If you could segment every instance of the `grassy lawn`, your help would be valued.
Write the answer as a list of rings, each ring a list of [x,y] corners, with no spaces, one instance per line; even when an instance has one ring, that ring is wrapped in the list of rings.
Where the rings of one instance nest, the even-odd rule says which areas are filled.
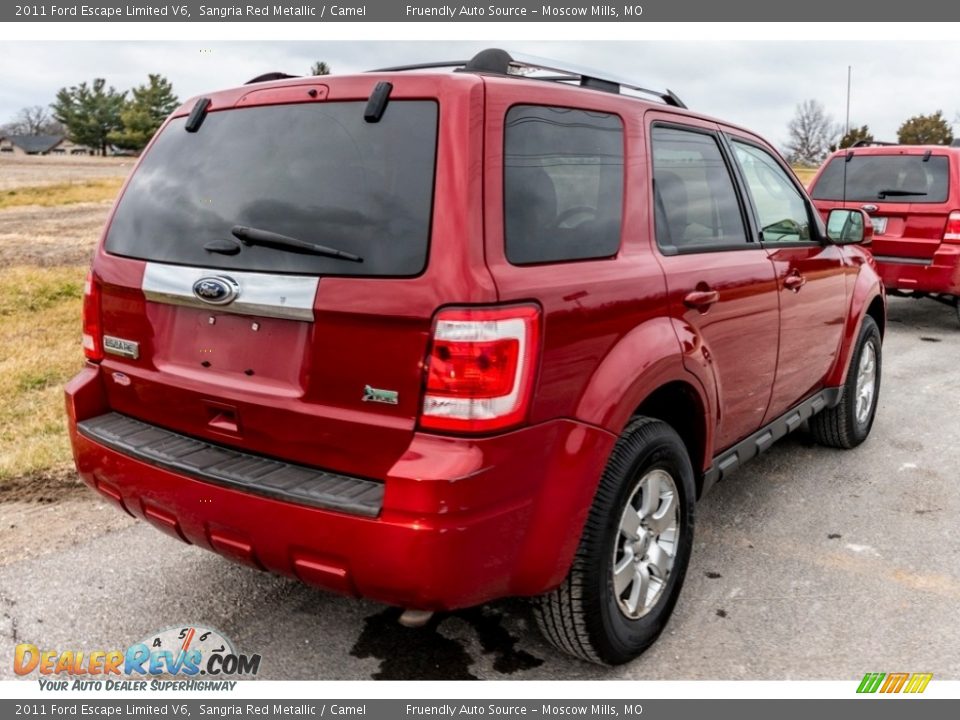
[[[86,268],[78,266],[48,268],[28,267],[0,268],[0,482],[19,476],[61,469],[72,462],[66,431],[62,385],[82,366],[81,333],[81,297]]]
[[[49,207],[86,202],[99,202],[115,198],[123,182],[123,178],[107,178],[38,186],[24,186],[0,191],[0,209],[29,205]]]

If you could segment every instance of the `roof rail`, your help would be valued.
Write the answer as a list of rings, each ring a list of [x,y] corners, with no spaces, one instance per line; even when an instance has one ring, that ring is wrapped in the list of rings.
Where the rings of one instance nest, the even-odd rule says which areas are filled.
[[[860,147],[879,146],[894,146],[900,143],[872,140],[859,140],[849,147],[854,148]]]
[[[638,85],[627,79],[581,66],[524,54],[510,54],[500,49],[492,48],[481,51],[469,60],[446,61],[382,68],[369,72],[397,72],[430,69],[453,68],[461,72],[485,73],[553,82],[576,82],[583,87],[619,94],[625,89],[653,96],[668,105],[681,108],[688,107],[669,89],[661,91],[654,90]],[[527,76],[524,72],[546,71],[557,74],[545,77]]]
[[[253,78],[244,83],[246,85],[277,80],[293,78],[301,76],[288,74],[280,72],[269,72]]]

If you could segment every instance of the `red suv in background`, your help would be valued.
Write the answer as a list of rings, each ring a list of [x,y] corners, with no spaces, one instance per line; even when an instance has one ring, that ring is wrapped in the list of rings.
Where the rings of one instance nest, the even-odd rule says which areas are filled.
[[[885,297],[869,255],[859,246],[872,232],[862,210],[836,210],[825,227],[799,182],[771,145],[749,131],[688,111],[672,93],[655,94],[603,74],[489,50],[447,72],[397,68],[354,76],[264,80],[189,102],[171,116],[146,150],[122,192],[94,258],[83,307],[86,366],[66,387],[71,439],[82,479],[121,508],[172,535],[251,566],[288,575],[310,584],[403,607],[409,624],[434,611],[475,605],[506,596],[537,596],[538,623],[555,645],[587,660],[620,664],[638,655],[660,635],[677,599],[692,548],[695,502],[711,485],[809,419],[814,437],[832,447],[853,448],[870,433],[879,391]]]
[[[956,308],[960,317],[960,147],[895,145],[884,143],[865,143],[835,152],[820,169],[810,187],[812,197],[824,217],[834,208],[862,208],[871,216],[875,232],[871,249],[886,288],[894,294],[918,297],[932,297]]]

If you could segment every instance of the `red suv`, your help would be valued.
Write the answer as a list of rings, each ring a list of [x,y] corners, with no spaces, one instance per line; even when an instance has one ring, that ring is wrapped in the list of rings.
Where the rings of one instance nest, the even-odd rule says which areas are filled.
[[[894,145],[886,143],[859,143],[853,147],[835,152],[819,171],[811,186],[811,193],[817,207],[824,217],[834,208],[862,208],[871,216],[875,234],[871,248],[885,286],[893,294],[916,297],[930,297],[955,307],[960,316],[960,147]]]
[[[655,641],[677,600],[692,547],[695,501],[714,483],[808,419],[816,439],[846,449],[866,439],[878,397],[886,299],[869,255],[858,246],[871,235],[862,210],[839,210],[824,227],[802,187],[773,148],[751,132],[690,112],[671,92],[640,100],[642,88],[596,73],[490,50],[448,72],[395,68],[357,76],[269,79],[193,101],[174,113],[151,143],[123,190],[95,256],[83,308],[86,366],[65,390],[78,472],[87,483],[125,510],[170,534],[256,568],[296,577],[309,584],[402,607],[411,625],[434,611],[472,606],[505,596],[536,596],[540,626],[556,646],[588,660],[620,664]]]

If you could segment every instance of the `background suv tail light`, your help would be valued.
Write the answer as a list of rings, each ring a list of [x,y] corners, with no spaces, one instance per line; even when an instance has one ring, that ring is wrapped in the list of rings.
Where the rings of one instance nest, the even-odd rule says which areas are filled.
[[[540,343],[540,310],[531,304],[501,308],[448,309],[440,311],[435,318],[431,344],[427,359],[427,378],[420,423],[425,428],[466,432],[483,432],[507,427],[523,421],[529,406]]]
[[[956,243],[960,242],[960,211],[954,211],[949,214],[943,237],[943,241]]]
[[[87,359],[93,361],[99,361],[103,360],[101,308],[101,291],[99,279],[92,271],[88,275],[84,287],[82,319],[83,330],[82,341],[84,353]]]

